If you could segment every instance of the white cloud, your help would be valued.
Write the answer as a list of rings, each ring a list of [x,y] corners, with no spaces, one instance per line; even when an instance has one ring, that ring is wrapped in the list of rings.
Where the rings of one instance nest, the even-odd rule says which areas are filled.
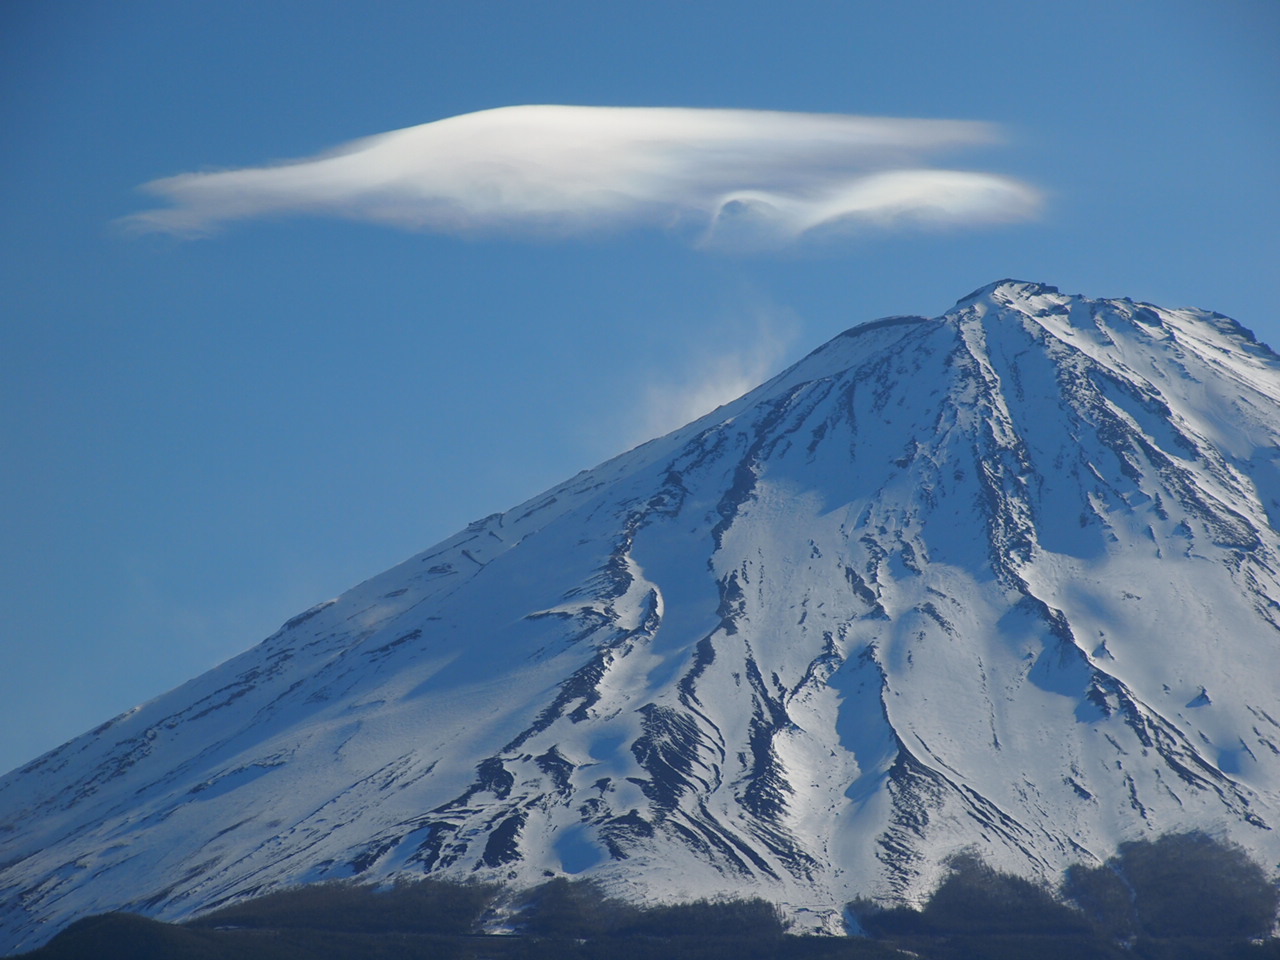
[[[928,168],[923,161],[931,153],[995,141],[996,129],[984,123],[738,110],[556,106],[507,107],[468,114],[361,139],[314,157],[270,166],[184,174],[144,185],[171,205],[126,218],[133,229],[202,235],[230,221],[293,214],[329,215],[447,233],[560,234],[648,225],[691,232],[708,244],[775,243],[834,228],[905,221],[963,224],[1016,220],[1033,215],[1041,198],[1028,184],[995,174]]]

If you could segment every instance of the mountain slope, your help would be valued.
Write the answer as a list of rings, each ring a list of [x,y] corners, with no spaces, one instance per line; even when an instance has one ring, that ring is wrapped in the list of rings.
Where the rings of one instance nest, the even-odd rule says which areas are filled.
[[[33,946],[82,914],[121,907],[171,919],[285,884],[348,876],[374,879],[428,873],[529,883],[562,873],[596,876],[614,892],[643,900],[747,892],[783,902],[802,926],[839,928],[841,905],[856,894],[911,899],[931,889],[946,855],[975,844],[992,864],[1034,876],[1109,855],[1121,839],[1195,826],[1224,831],[1270,863],[1280,857],[1280,541],[1280,360],[1231,320],[1211,313],[1067,296],[1050,287],[1007,280],[974,292],[941,318],[895,317],[854,327],[741,399],[465,531],[300,617],[243,655],[0,779],[0,947]]]

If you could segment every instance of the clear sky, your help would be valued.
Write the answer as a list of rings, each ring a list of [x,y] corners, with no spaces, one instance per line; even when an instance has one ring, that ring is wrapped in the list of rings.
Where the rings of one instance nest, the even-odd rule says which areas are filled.
[[[851,325],[889,313],[939,314],[972,289],[1002,277],[1046,281],[1068,292],[1218,309],[1280,345],[1275,292],[1280,250],[1280,5],[1271,0],[772,2],[608,2],[145,0],[53,3],[9,0],[0,6],[0,694],[0,770],[9,769],[251,646],[288,618],[446,537],[472,519],[507,508],[764,378]],[[838,234],[740,247],[705,242],[695,199],[659,194],[640,216],[601,213],[533,229],[488,210],[461,232],[424,214],[414,230],[352,204],[271,213],[270,198],[220,226],[226,194],[169,199],[137,189],[159,179],[309,157],[360,138],[486,109],[527,104],[708,108],[987,122],[998,137],[922,152],[899,145],[902,165],[975,174],[1028,192],[1037,202],[1007,216],[852,218]],[[784,179],[789,121],[763,117],[749,160]],[[138,216],[173,202],[208,235],[139,228]],[[583,174],[615,177],[656,135],[646,127]],[[697,181],[707,150],[694,136],[656,158]],[[499,133],[536,175],[539,153],[505,127]],[[447,137],[416,175],[470,149]],[[576,125],[601,130],[596,115],[572,114]],[[539,149],[571,152],[553,132]]]

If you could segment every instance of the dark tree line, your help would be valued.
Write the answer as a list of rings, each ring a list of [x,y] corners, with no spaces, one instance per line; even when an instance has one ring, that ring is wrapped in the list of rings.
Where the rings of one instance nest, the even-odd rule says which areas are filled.
[[[327,931],[463,935],[473,933],[501,890],[497,885],[453,882],[429,878],[411,882],[401,882],[385,889],[345,882],[327,882],[284,890],[215,910],[188,922],[189,927],[201,928],[274,929],[304,929]]]
[[[1093,927],[1082,913],[1057,899],[1049,889],[1027,879],[995,870],[973,854],[961,854],[948,862],[948,874],[921,909],[902,906],[882,909],[867,901],[854,901],[848,907],[869,936],[925,935],[930,936],[1010,934],[1052,936],[1093,934]]]
[[[323,883],[281,891],[213,911],[188,922],[189,927],[205,929],[303,929],[332,931],[466,935],[479,933],[485,919],[500,907],[510,912],[506,922],[529,937],[580,939],[607,937],[743,936],[773,938],[783,936],[784,925],[777,907],[762,900],[710,900],[644,907],[609,897],[593,882],[554,878],[529,891],[513,892],[492,884],[450,882],[431,879],[399,883],[385,890],[346,882]]]
[[[853,901],[848,908],[867,935],[886,942],[921,946],[920,955],[941,958],[1038,956],[1091,957],[1134,956],[1153,960],[1248,956],[1280,957],[1280,941],[1250,943],[1270,937],[1280,906],[1280,886],[1237,845],[1194,831],[1123,844],[1114,856],[1096,868],[1076,864],[1066,870],[1058,890],[993,869],[972,853],[951,858],[945,879],[919,909],[902,906],[884,908],[865,900]]]
[[[495,885],[426,879],[381,889],[341,881],[301,887],[227,906],[177,926],[119,913],[84,919],[29,956],[33,960],[413,960],[778,960],[875,960],[909,954],[925,960],[1280,960],[1280,940],[1267,940],[1276,921],[1280,888],[1239,846],[1194,831],[1123,844],[1103,865],[1069,867],[1057,889],[993,869],[972,852],[952,857],[943,881],[919,909],[854,901],[848,908],[867,936],[846,938],[789,936],[777,907],[760,899],[712,900],[642,907],[612,898],[592,882],[555,877],[531,890],[514,891]],[[500,917],[515,933],[507,936],[482,936],[486,923]]]
[[[731,900],[700,900],[695,902],[641,907],[608,897],[593,883],[556,878],[533,890],[516,921],[523,934],[544,937],[714,937],[737,936],[769,939],[781,937],[786,930],[781,915],[775,906],[761,899]]]
[[[1067,869],[1061,889],[1064,898],[1076,904],[1104,933],[1115,938],[1148,937],[1263,938],[1270,934],[1280,902],[1280,889],[1241,847],[1198,831],[1164,835],[1156,840],[1125,843],[1105,864],[1097,867],[1074,866]]]

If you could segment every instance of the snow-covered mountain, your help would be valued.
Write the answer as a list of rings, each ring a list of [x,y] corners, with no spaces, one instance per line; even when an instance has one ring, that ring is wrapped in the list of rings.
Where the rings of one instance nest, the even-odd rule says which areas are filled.
[[[549,875],[595,876],[617,894],[647,901],[729,893],[777,900],[804,926],[839,929],[842,904],[857,895],[910,899],[930,891],[948,854],[974,845],[991,864],[1032,876],[1107,857],[1120,841],[1195,826],[1226,833],[1271,865],[1280,850],[1280,358],[1222,315],[1063,295],[1050,286],[1006,281],[977,290],[940,318],[895,317],[855,326],[745,397],[465,531],[296,619],[246,653],[0,779],[0,950],[34,946],[80,915],[121,907],[171,919],[285,885],[340,877],[473,876],[532,886]]]

